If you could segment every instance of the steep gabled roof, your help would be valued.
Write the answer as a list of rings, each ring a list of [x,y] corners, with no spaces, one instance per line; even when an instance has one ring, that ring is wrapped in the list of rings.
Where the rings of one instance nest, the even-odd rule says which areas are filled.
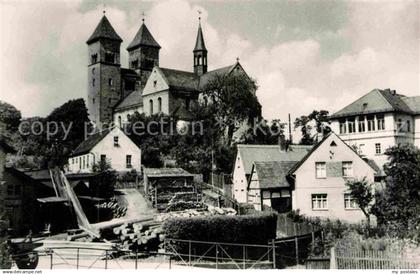
[[[395,91],[375,89],[345,107],[339,111],[329,117],[333,119],[336,118],[356,115],[377,113],[386,112],[399,112],[410,113],[412,112],[410,108],[404,100],[405,96],[395,93]]]
[[[376,172],[375,168],[366,161],[358,154],[344,141],[336,134],[333,132],[331,132],[324,136],[324,137],[321,141],[314,145],[310,151],[298,162],[290,169],[289,174],[289,175],[293,175],[306,160],[331,136],[333,135],[352,151],[354,153],[364,162],[376,173]]]
[[[193,51],[207,51],[207,49],[206,49],[203,35],[201,25],[200,23],[199,26],[196,41],[195,47]]]
[[[258,161],[254,163],[253,172],[257,172],[259,184],[260,189],[264,189],[286,187],[290,187],[290,183],[288,182],[287,177],[289,170],[298,162],[294,161],[284,161],[262,162],[258,162]]]
[[[161,48],[152,35],[145,24],[143,23],[132,41],[127,48],[129,51],[138,47],[142,46],[146,46],[158,48],[160,49]]]
[[[250,175],[254,161],[255,162],[259,162],[288,161],[299,161],[308,153],[309,149],[298,149],[285,151],[281,151],[279,145],[244,145],[238,144],[238,152],[244,165],[245,173]]]
[[[91,135],[85,140],[81,143],[79,145],[74,151],[71,156],[75,156],[85,154],[87,153],[97,145],[106,135],[112,131],[112,129],[107,129],[102,131],[101,131]]]
[[[88,42],[85,43],[90,44],[100,39],[108,39],[117,41],[121,42],[123,41],[120,37],[116,32],[110,23],[105,15],[104,15],[97,26],[93,33],[87,41]]]

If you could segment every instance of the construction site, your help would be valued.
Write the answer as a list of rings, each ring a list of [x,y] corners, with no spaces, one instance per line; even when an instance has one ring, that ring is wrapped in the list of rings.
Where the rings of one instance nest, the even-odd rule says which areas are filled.
[[[203,196],[208,196],[209,191],[213,193],[213,197],[219,195],[208,189],[203,193],[203,184],[197,183],[193,175],[179,168],[145,169],[142,178],[137,178],[135,182],[114,190],[114,196],[107,199],[76,194],[74,188],[64,173],[57,168],[49,170],[54,196],[37,198],[38,206],[51,215],[44,216],[43,230],[37,231],[30,230],[26,236],[13,238],[9,240],[15,267],[23,269],[92,268],[155,268],[190,267],[194,251],[190,247],[189,254],[182,254],[171,247],[176,239],[167,239],[163,226],[165,221],[175,218],[184,218],[219,215],[236,215],[237,211],[232,208],[214,206]],[[91,203],[96,207],[97,215],[91,213],[87,216],[87,212]],[[202,261],[206,259],[205,254],[196,258]],[[60,216],[66,216],[66,221],[56,221],[61,220]],[[103,209],[108,209],[111,213],[103,213]],[[268,252],[263,259],[268,260]]]

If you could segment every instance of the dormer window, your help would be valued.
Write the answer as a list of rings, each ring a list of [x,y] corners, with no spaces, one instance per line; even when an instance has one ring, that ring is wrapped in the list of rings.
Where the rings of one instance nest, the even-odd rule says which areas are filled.
[[[114,136],[114,146],[119,146],[119,137],[118,136]]]

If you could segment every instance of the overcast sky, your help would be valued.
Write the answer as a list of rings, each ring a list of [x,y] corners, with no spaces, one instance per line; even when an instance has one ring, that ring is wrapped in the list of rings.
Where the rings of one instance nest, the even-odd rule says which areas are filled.
[[[419,36],[420,1],[281,1],[215,1],[211,2],[176,0],[154,2],[130,1],[19,1],[1,0],[0,4],[1,100],[11,103],[21,110],[24,116],[46,115],[54,108],[71,99],[87,96],[87,50],[86,41],[100,20],[105,3],[106,15],[114,28],[124,41],[121,47],[121,58],[123,67],[127,67],[127,53],[125,49],[133,38],[140,25],[142,11],[146,12],[146,24],[162,48],[160,52],[160,66],[192,71],[192,55],[197,29],[197,9],[202,11],[202,23],[208,54],[209,69],[233,64],[238,56],[244,68],[258,83],[257,95],[263,107],[263,115],[269,119],[277,118],[286,119],[289,112],[295,117],[317,109],[336,111],[374,88],[392,88],[405,95],[420,95],[419,78],[420,51]]]

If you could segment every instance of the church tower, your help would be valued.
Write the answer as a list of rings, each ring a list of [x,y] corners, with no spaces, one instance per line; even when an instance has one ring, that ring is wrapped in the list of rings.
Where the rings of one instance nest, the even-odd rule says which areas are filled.
[[[150,74],[154,66],[159,66],[159,54],[160,46],[153,37],[144,22],[144,19],[142,19],[142,24],[140,28],[136,34],[134,38],[127,48],[129,55],[129,68],[136,71],[140,77],[141,85],[140,83],[141,89],[143,89]]]
[[[87,104],[90,120],[98,126],[102,123],[109,123],[113,121],[112,113],[115,106],[121,98],[121,88],[120,47],[122,40],[116,32],[106,17],[104,12],[103,16],[93,33],[87,41],[89,55],[88,66],[88,100]]]
[[[201,26],[201,18],[199,18],[199,25],[198,30],[195,47],[193,51],[194,59],[194,73],[199,76],[204,75],[207,71],[207,50],[205,46],[204,39]]]

